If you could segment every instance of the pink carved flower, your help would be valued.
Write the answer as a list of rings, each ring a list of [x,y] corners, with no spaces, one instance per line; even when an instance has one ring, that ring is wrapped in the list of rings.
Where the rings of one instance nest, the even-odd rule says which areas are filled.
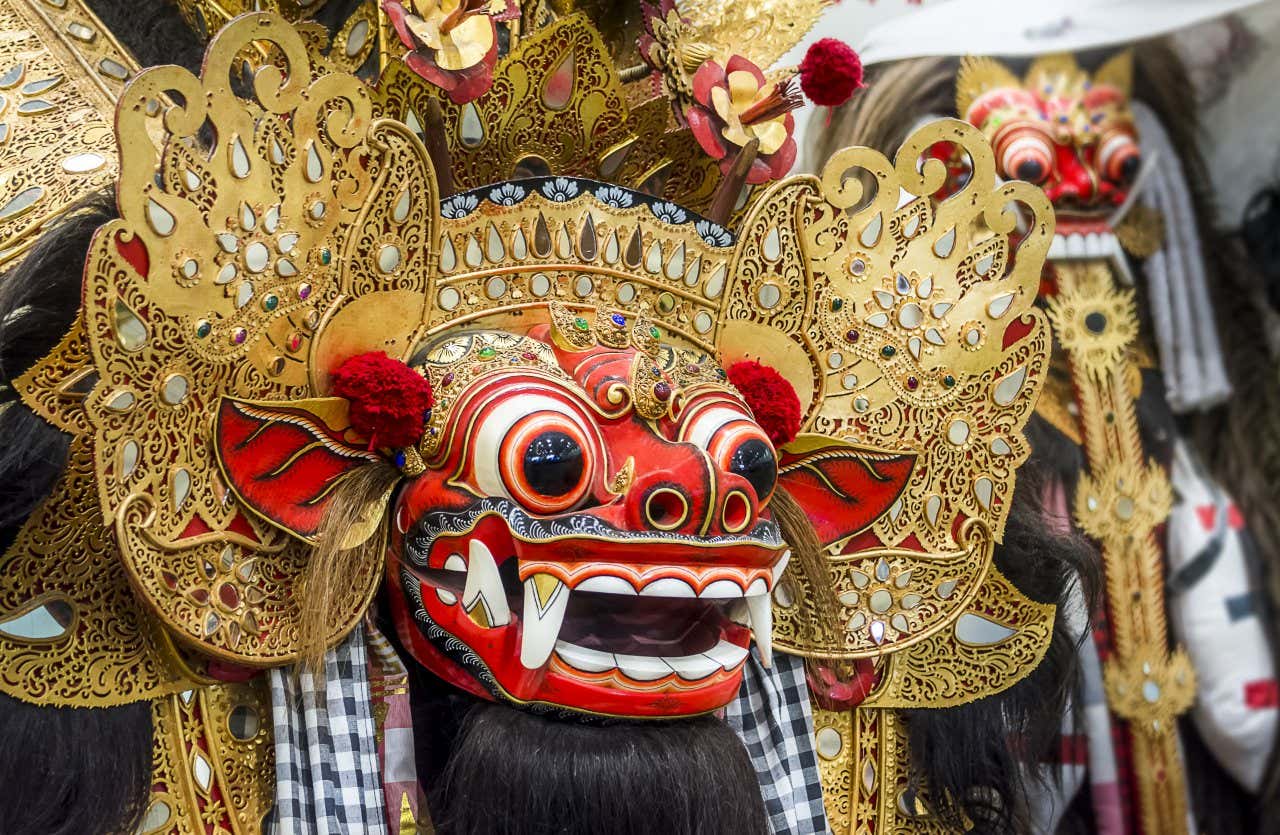
[[[685,118],[704,151],[720,162],[722,171],[728,172],[738,151],[753,139],[759,139],[758,154],[747,176],[747,183],[758,184],[783,177],[794,164],[798,148],[793,137],[794,119],[790,112],[802,104],[799,94],[793,88],[793,80],[771,84],[757,66],[741,56],[733,55],[724,68],[710,59],[701,65],[693,79],[694,101],[685,111]]]
[[[498,49],[496,22],[514,19],[520,15],[514,0],[385,0],[383,6],[403,45],[410,50],[404,60],[414,72],[441,88],[456,105],[471,101],[486,93],[492,84]]]

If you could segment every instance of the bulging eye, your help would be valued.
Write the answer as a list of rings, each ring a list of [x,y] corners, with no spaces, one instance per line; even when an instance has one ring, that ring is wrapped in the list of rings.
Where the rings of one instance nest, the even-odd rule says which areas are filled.
[[[585,498],[590,488],[596,448],[580,417],[553,398],[536,395],[526,395],[501,403],[482,419],[473,440],[474,472],[478,487],[488,495],[507,495],[529,511],[542,514],[552,514],[570,510]]]
[[[1098,159],[1098,169],[1106,179],[1116,183],[1131,184],[1141,167],[1141,155],[1140,150],[1131,131],[1124,129],[1115,129],[1105,134],[1099,144]]]
[[[715,406],[696,413],[686,425],[682,433],[682,438],[707,450],[713,461],[724,471],[739,475],[750,483],[760,504],[765,504],[771,496],[776,485],[778,474],[776,452],[761,427],[744,412],[725,406]]]
[[[996,148],[1003,174],[1006,178],[1023,180],[1035,184],[1043,184],[1051,171],[1054,151],[1050,138],[1037,127],[1019,126],[1003,130],[996,136]]]

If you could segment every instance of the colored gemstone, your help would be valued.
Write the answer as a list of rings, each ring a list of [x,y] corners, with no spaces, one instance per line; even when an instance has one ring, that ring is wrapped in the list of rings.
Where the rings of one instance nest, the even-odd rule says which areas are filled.
[[[896,349],[890,345],[885,345],[881,350],[882,357],[889,358],[893,357],[896,353]]]
[[[229,609],[234,609],[239,605],[240,597],[238,589],[232,583],[223,583],[218,590],[219,599],[222,604]]]
[[[573,323],[574,327],[581,331],[585,331],[589,330],[589,323],[584,317],[576,317]]]
[[[956,382],[955,378],[951,375],[944,376],[942,381],[944,386],[948,388],[954,387]]]
[[[690,364],[686,366],[687,373],[696,374],[701,372],[701,366],[694,364]]]
[[[205,320],[200,320],[197,324],[195,331],[198,338],[202,339],[207,337],[212,332],[211,324]]]
[[[301,334],[295,332],[288,337],[286,345],[288,350],[295,353],[302,347],[302,338]]]
[[[842,299],[838,298],[833,298],[830,304],[830,308],[832,312],[838,312],[842,309],[843,305]]]
[[[278,297],[272,293],[263,298],[262,305],[264,310],[268,312],[274,311],[278,307],[279,301]]]
[[[330,250],[327,248],[321,249],[320,258],[322,264],[327,266],[331,263],[332,257]]]
[[[448,386],[455,380],[455,376],[453,372],[448,372],[443,376],[441,383],[444,386]]]
[[[536,360],[537,355],[530,351],[523,351],[520,356],[524,359],[530,361]]]
[[[908,377],[905,382],[907,390],[913,391],[918,388],[919,382],[917,378],[913,377]]]
[[[851,270],[854,275],[861,275],[865,272],[866,264],[862,259],[854,259],[851,264]]]
[[[611,320],[616,327],[621,328],[625,326],[626,320],[622,314],[617,313],[613,313],[610,317]]]
[[[232,334],[232,343],[238,345],[243,344],[247,338],[247,331],[243,328],[236,328]]]
[[[395,464],[399,468],[404,468],[406,461],[406,454],[402,451],[397,452],[394,460]]]
[[[496,351],[492,346],[487,346],[480,349],[478,353],[479,358],[486,360],[491,359],[496,355]]]
[[[659,330],[656,326],[651,326],[649,329],[649,333],[650,337],[656,340],[660,338],[661,334]]]
[[[299,298],[303,300],[307,299],[311,294],[312,289],[310,285],[306,283],[298,285],[297,293]]]
[[[653,392],[655,397],[660,401],[666,402],[671,397],[671,388],[666,382],[660,382],[654,385]]]
[[[857,343],[860,337],[859,331],[850,329],[852,330],[847,331],[845,335],[845,340],[850,343]]]

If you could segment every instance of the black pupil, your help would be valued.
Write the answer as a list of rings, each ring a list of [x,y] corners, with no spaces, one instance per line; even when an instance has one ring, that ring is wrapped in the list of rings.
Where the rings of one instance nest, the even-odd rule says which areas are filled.
[[[1031,182],[1038,182],[1044,177],[1044,168],[1040,161],[1032,159],[1026,159],[1019,164],[1016,173],[1017,178]]]
[[[757,498],[762,500],[771,494],[777,478],[777,463],[772,449],[762,440],[753,438],[746,441],[734,451],[730,464],[730,471],[745,478],[754,488]]]
[[[1141,159],[1139,155],[1135,154],[1130,156],[1123,161],[1120,166],[1120,172],[1121,176],[1125,182],[1132,181],[1141,166]]]
[[[580,483],[584,467],[582,449],[576,440],[567,434],[559,431],[548,431],[536,436],[526,449],[523,458],[523,470],[526,483],[538,494],[549,497],[560,497],[570,492]]]

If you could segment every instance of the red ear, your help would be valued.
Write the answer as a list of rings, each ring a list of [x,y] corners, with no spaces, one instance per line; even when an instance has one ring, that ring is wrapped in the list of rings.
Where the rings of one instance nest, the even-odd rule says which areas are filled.
[[[215,426],[215,447],[224,474],[230,486],[245,505],[271,523],[306,541],[314,541],[333,490],[345,475],[366,464],[382,460],[378,454],[364,449],[365,443],[350,427],[347,400],[340,398],[323,398],[285,403],[256,403],[223,397]]]
[[[779,482],[806,512],[823,544],[829,545],[864,530],[891,507],[903,491],[911,475],[916,458],[914,454],[883,451],[859,446],[820,435],[803,434],[781,451]]]

